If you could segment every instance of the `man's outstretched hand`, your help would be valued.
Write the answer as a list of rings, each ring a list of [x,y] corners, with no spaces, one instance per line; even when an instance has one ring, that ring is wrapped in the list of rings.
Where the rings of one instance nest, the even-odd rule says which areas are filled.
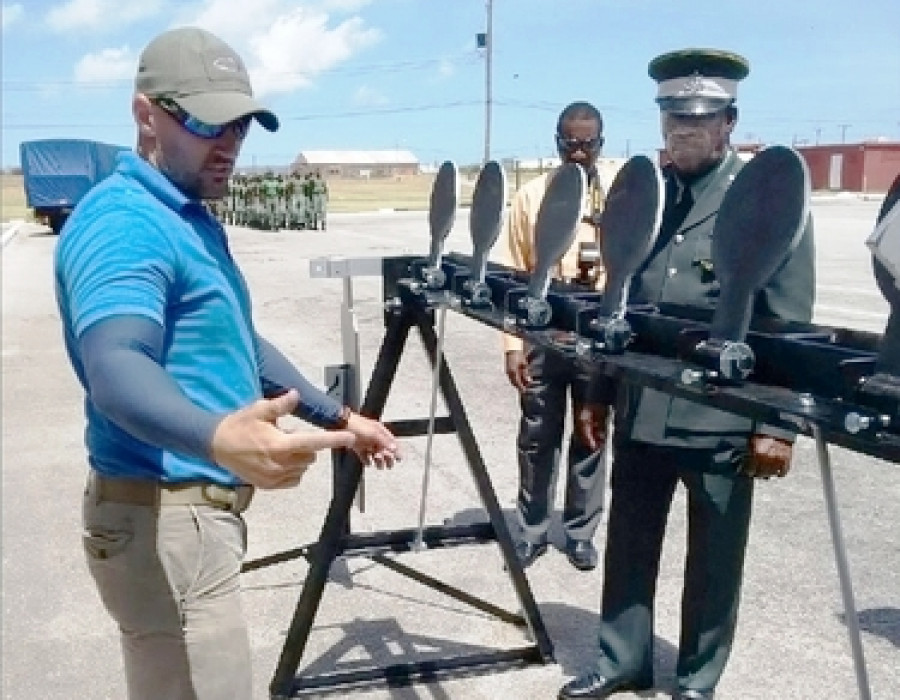
[[[359,439],[351,429],[331,431],[287,432],[277,427],[278,419],[289,416],[296,406],[299,399],[298,392],[293,389],[275,398],[258,400],[246,407],[228,415],[221,421],[214,432],[210,452],[214,461],[246,482],[262,489],[276,489],[293,487],[299,483],[308,468],[314,461],[319,450],[337,448],[357,448]]]

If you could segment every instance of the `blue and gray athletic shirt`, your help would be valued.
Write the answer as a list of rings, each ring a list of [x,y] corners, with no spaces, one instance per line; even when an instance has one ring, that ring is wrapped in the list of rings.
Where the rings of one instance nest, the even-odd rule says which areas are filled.
[[[337,420],[341,405],[310,384],[274,347],[255,333],[247,285],[229,251],[224,230],[199,201],[189,199],[161,173],[131,151],[121,153],[115,173],[91,190],[76,208],[60,235],[56,251],[56,291],[67,353],[86,394],[86,443],[92,467],[107,476],[155,479],[170,482],[198,480],[233,486],[241,480],[209,459],[209,440],[222,417],[280,389],[297,387],[302,399],[295,414],[325,428]]]

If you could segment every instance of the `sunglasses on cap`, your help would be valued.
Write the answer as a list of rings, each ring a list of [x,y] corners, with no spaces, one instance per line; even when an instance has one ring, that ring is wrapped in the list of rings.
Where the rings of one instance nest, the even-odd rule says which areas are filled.
[[[165,98],[156,98],[151,101],[175,120],[181,127],[194,136],[205,139],[217,139],[226,133],[229,129],[233,129],[236,137],[241,141],[246,137],[252,120],[252,116],[246,116],[234,121],[221,125],[212,125],[198,119],[187,112],[171,99]]]
[[[566,152],[573,153],[580,150],[586,153],[594,151],[603,146],[604,138],[600,136],[588,139],[573,139],[566,138],[559,134],[555,136],[558,150]]]

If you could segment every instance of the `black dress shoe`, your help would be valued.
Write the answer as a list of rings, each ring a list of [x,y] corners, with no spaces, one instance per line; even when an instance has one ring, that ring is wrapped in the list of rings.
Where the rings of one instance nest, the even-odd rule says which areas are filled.
[[[524,540],[520,540],[516,545],[515,549],[517,557],[523,569],[531,565],[535,560],[546,552],[548,546],[546,542],[535,543]]]
[[[575,568],[584,571],[589,571],[595,569],[598,564],[599,557],[596,549],[592,542],[588,540],[570,540],[566,546],[566,554],[569,561]]]
[[[673,700],[713,700],[715,694],[713,690],[681,689],[677,689],[673,695]]]
[[[652,682],[637,682],[629,679],[617,678],[607,678],[597,673],[591,673],[571,681],[560,689],[557,700],[600,699],[606,698],[616,693],[649,690],[652,686]]]

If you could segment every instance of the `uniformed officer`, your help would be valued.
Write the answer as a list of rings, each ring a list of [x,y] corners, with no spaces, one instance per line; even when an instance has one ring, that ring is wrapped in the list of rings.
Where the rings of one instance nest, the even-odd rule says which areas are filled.
[[[292,230],[301,228],[304,214],[303,199],[301,188],[301,180],[298,172],[291,172],[288,176],[285,185],[285,195],[287,211],[286,215],[287,219],[286,227]]]
[[[240,226],[246,225],[248,217],[247,212],[247,175],[240,173],[234,178],[234,206],[235,210],[233,223]]]
[[[311,193],[313,209],[313,228],[316,229],[326,230],[327,222],[326,223],[328,195],[328,186],[320,171],[317,170],[312,181]]]
[[[620,691],[650,689],[653,685],[653,610],[657,574],[668,512],[678,483],[686,487],[688,504],[687,547],[674,697],[681,700],[711,700],[729,656],[735,632],[754,481],[752,475],[783,475],[790,465],[793,436],[747,419],[652,390],[623,384],[616,401],[611,484],[612,494],[605,555],[598,657],[593,671],[566,684],[559,693],[559,699],[603,698]],[[672,302],[711,310],[719,293],[711,253],[712,234],[720,204],[742,163],[729,144],[738,117],[735,102],[738,83],[749,74],[749,64],[743,57],[726,51],[691,49],[664,54],[650,62],[649,74],[658,84],[657,100],[668,163],[664,170],[666,193],[663,221],[655,246],[632,280],[628,301],[634,304]],[[811,321],[815,283],[812,226],[808,223],[799,243],[754,298],[754,314],[801,322]]]
[[[276,230],[278,227],[277,223],[278,205],[279,184],[274,171],[267,171],[262,182],[263,212],[263,222],[262,227],[267,230]]]
[[[311,172],[307,172],[304,178],[302,188],[305,206],[306,218],[305,227],[308,229],[315,229],[315,218],[314,197],[315,185],[313,181],[313,177]]]

